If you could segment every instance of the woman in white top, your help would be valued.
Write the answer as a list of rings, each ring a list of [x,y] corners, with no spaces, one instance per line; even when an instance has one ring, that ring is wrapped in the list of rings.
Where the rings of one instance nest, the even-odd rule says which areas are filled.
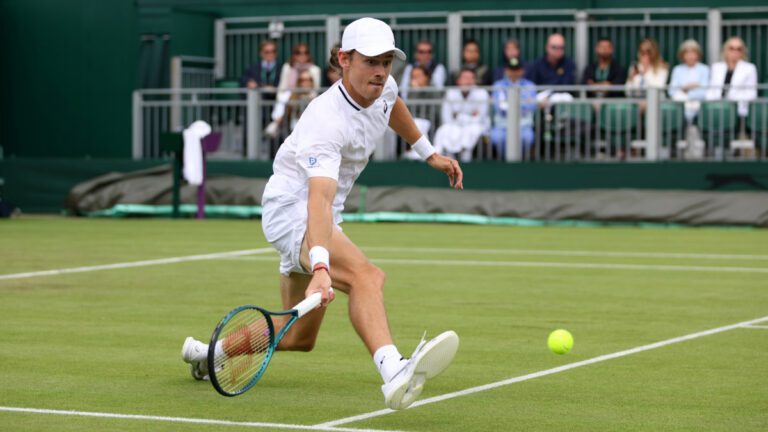
[[[748,115],[749,101],[757,99],[757,71],[756,66],[748,61],[747,48],[742,39],[738,37],[731,37],[723,44],[722,61],[712,65],[711,70],[710,88],[707,94],[707,100],[713,100],[726,99],[738,102],[738,115],[743,118]]]
[[[435,133],[435,149],[442,154],[460,154],[460,159],[464,162],[471,160],[473,149],[482,135],[488,133],[490,126],[490,117],[488,113],[490,95],[485,89],[476,87],[476,76],[475,71],[469,68],[462,68],[457,78],[457,88],[451,88],[446,91],[445,100],[442,105],[442,124]]]
[[[392,409],[405,409],[416,400],[423,389],[425,380],[438,374],[450,364],[458,348],[458,336],[452,331],[445,332],[430,341],[419,344],[410,359],[404,359],[393,343],[383,300],[384,274],[340,229],[341,215],[347,195],[389,127],[401,136],[431,167],[448,175],[451,186],[463,190],[463,175],[458,162],[438,154],[417,128],[404,102],[398,96],[397,84],[390,75],[394,56],[405,61],[405,54],[395,46],[392,30],[386,23],[372,18],[363,18],[349,24],[344,30],[341,48],[333,51],[331,61],[342,70],[342,78],[310,103],[291,134],[280,147],[273,165],[273,171],[262,197],[262,227],[266,238],[280,254],[280,287],[284,308],[289,309],[314,293],[322,293],[322,306],[297,321],[278,346],[279,350],[311,351],[314,347],[327,305],[334,297],[331,287],[349,295],[348,309],[351,323],[371,354],[384,382],[382,389],[386,406]],[[207,345],[190,338],[183,348],[183,358],[194,370],[206,364]]]
[[[667,81],[669,71],[668,66],[661,56],[656,41],[649,38],[642,41],[639,46],[637,54],[637,62],[631,65],[628,72],[628,79],[626,83],[627,95],[631,97],[643,97],[645,88],[661,88],[665,86]]]
[[[678,58],[682,63],[674,67],[672,74],[668,91],[669,95],[674,101],[685,102],[685,116],[689,123],[692,123],[700,107],[700,101],[706,99],[707,91],[707,87],[709,83],[709,67],[701,63],[702,51],[700,46],[693,38],[682,42],[678,51]]]
[[[273,122],[265,128],[265,133],[272,136],[276,135],[278,126],[282,117],[285,113],[286,104],[291,98],[291,90],[297,88],[299,76],[303,71],[309,71],[314,84],[314,89],[318,90],[320,86],[321,70],[314,62],[309,50],[309,46],[305,43],[298,43],[293,47],[291,56],[289,62],[284,63],[281,70],[279,85],[277,91],[277,100],[271,116]]]

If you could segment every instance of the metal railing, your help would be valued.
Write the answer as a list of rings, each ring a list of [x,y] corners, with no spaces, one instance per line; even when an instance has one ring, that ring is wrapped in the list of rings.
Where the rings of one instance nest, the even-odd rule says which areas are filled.
[[[718,62],[723,41],[731,36],[742,36],[750,50],[750,60],[762,71],[768,70],[768,50],[765,46],[768,34],[768,6],[747,8],[689,8],[528,10],[524,11],[510,10],[408,13],[370,13],[392,25],[398,45],[410,55],[419,40],[426,39],[433,43],[435,59],[455,72],[461,65],[461,47],[464,40],[471,38],[480,41],[482,61],[493,68],[500,61],[504,42],[508,39],[517,39],[521,46],[523,59],[530,62],[543,55],[547,36],[557,30],[566,36],[566,53],[573,58],[579,75],[593,58],[593,47],[597,38],[605,36],[614,39],[616,59],[626,66],[634,61],[639,42],[646,37],[654,37],[659,43],[662,55],[666,60],[674,63],[679,45],[686,39],[696,39],[704,50],[707,63]],[[240,77],[248,66],[258,61],[258,43],[267,38],[277,39],[281,61],[288,60],[293,44],[307,42],[317,64],[322,64],[327,60],[330,46],[339,41],[345,25],[364,14],[326,15],[224,18],[215,22],[215,78],[235,79]]]
[[[507,103],[503,107],[490,96],[481,103],[485,105],[483,111],[488,119],[480,119],[483,126],[466,152],[456,152],[451,155],[464,159],[549,162],[615,160],[637,161],[682,160],[768,160],[768,85],[759,85],[757,91],[764,96],[740,104],[733,101],[700,101],[697,106],[667,99],[667,89],[651,89],[644,91],[641,97],[627,97],[625,86],[564,86],[535,88],[539,101],[527,100],[521,87],[498,88],[486,87],[488,93],[502,92]],[[221,149],[211,157],[237,159],[271,159],[311,99],[297,96],[286,102],[286,114],[269,129],[276,103],[274,93],[260,90],[236,89],[184,89],[180,90],[136,90],[133,97],[133,158],[161,158],[159,139],[162,132],[177,131],[197,120],[204,120],[223,135]],[[437,136],[441,127],[453,120],[444,114],[445,94],[457,88],[427,89],[410,93],[406,102],[420,129],[438,145]],[[374,155],[374,160],[389,160],[412,157],[406,144],[391,132]],[[549,96],[547,104],[541,96],[558,92],[562,97]]]

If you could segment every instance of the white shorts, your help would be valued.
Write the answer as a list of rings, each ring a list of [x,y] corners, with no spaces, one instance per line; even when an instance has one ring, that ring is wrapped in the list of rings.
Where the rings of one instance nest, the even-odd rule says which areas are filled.
[[[303,268],[300,261],[301,248],[307,228],[307,201],[281,198],[268,199],[262,203],[262,228],[267,241],[280,253],[280,263],[279,268],[280,274],[288,276],[292,273],[311,274],[311,272]],[[339,226],[335,224],[335,229],[342,230]]]

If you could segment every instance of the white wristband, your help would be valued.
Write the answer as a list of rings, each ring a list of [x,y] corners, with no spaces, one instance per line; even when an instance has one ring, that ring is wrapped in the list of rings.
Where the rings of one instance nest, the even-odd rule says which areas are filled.
[[[315,246],[310,249],[309,253],[310,263],[310,270],[314,269],[316,265],[322,263],[329,268],[329,251],[325,248],[321,246]]]
[[[422,135],[412,146],[412,150],[420,156],[422,160],[426,160],[437,151],[435,149],[426,137]]]

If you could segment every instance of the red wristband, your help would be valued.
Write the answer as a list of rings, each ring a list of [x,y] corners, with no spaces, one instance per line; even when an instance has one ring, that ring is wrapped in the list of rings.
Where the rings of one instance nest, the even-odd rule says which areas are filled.
[[[313,267],[312,271],[313,273],[321,269],[327,271],[325,272],[329,272],[329,267],[324,263],[318,263]]]

